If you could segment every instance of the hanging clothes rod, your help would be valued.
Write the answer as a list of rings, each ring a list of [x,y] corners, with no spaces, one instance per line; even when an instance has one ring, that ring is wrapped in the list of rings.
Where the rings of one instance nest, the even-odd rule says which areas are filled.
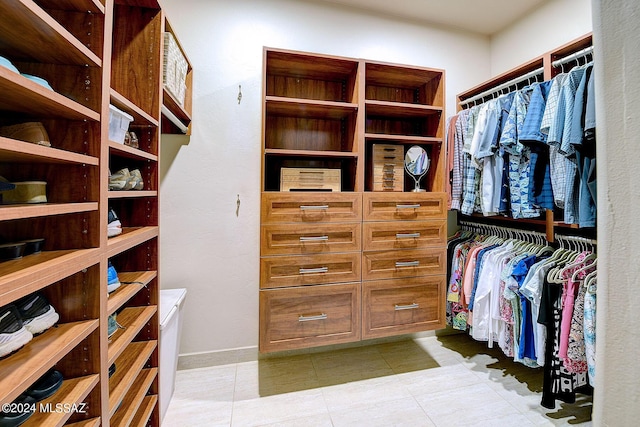
[[[545,233],[528,230],[517,229],[490,224],[482,224],[464,221],[460,221],[459,224],[464,227],[472,228],[478,230],[494,231],[498,232],[502,231],[509,234],[509,235],[516,236],[526,235],[536,237],[547,238]]]
[[[537,69],[518,77],[499,85],[474,96],[465,100],[460,101],[460,105],[467,105],[485,97],[489,95],[496,94],[500,92],[500,91],[513,85],[516,85],[521,82],[529,79],[538,75],[543,74],[545,68],[541,67]]]
[[[580,243],[584,243],[592,245],[597,245],[597,240],[587,238],[578,236],[577,236],[556,235],[556,238],[560,240],[571,241]]]
[[[552,62],[552,67],[556,68],[564,64],[571,62],[588,55],[593,53],[593,45],[588,47],[581,50],[571,54],[565,57]]]

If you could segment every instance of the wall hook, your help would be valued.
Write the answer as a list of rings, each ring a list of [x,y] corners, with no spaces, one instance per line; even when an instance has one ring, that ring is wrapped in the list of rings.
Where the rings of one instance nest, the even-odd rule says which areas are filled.
[[[237,195],[236,210],[236,215],[238,218],[239,214],[239,211],[241,202],[240,199],[239,194]]]
[[[240,104],[242,99],[242,96],[241,85],[239,85],[239,90],[237,98],[238,102],[238,104]]]

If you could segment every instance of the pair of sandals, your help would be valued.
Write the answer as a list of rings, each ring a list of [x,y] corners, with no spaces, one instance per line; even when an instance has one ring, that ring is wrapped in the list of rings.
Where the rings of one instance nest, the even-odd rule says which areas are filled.
[[[130,171],[125,167],[114,174],[110,174],[109,179],[109,190],[113,191],[134,190],[142,190],[144,187],[144,182],[140,171],[137,169]]]

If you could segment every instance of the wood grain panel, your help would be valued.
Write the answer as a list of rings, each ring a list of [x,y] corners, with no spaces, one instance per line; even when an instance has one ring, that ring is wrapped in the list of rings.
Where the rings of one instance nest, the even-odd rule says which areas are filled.
[[[421,249],[429,247],[437,246],[441,247],[446,244],[447,223],[446,220],[433,220],[429,221],[399,221],[377,222],[367,222],[363,223],[363,251],[380,250],[403,249]]]
[[[363,257],[362,276],[364,280],[370,280],[414,277],[418,276],[444,274],[446,271],[446,248],[431,248],[422,250],[397,250],[364,252]]]
[[[261,258],[260,271],[260,289],[283,287],[360,281],[361,273],[361,252],[356,252],[336,254],[326,254],[307,256],[287,256],[267,257]]]
[[[264,290],[260,291],[260,352],[292,349],[356,341],[360,339],[360,283],[329,285]]]
[[[445,276],[428,276],[416,278],[397,280],[382,280],[363,283],[363,311],[362,315],[363,339],[376,338],[387,336],[445,328],[445,302],[443,296],[446,291]]]
[[[264,192],[262,196],[262,206],[261,219],[263,224],[278,223],[311,223],[334,222],[359,222],[362,217],[362,194],[349,192],[326,194],[304,192],[286,193]]]
[[[364,193],[363,198],[363,213],[364,221],[414,220],[437,219],[446,219],[446,193]]]
[[[356,251],[361,250],[361,223],[333,223],[331,224],[291,224],[281,225],[277,224],[263,225],[261,229],[261,256],[280,255],[332,253]]]

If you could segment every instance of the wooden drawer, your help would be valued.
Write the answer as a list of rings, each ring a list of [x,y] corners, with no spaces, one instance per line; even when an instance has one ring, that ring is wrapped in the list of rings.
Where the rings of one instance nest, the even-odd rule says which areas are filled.
[[[261,256],[295,254],[306,254],[329,253],[361,251],[361,223],[337,223],[335,224],[275,224],[262,226],[261,247]]]
[[[340,192],[341,188],[341,169],[311,168],[282,168],[281,171],[280,191],[287,191],[294,189],[302,191],[307,190],[330,190]]]
[[[446,219],[446,193],[422,193],[404,192],[402,193],[364,193],[364,210],[363,215],[365,221],[408,220]]]
[[[320,193],[298,192],[294,193],[264,192],[262,196],[262,210],[261,215],[262,223],[289,223],[293,222],[306,223],[329,222],[357,222],[362,220],[362,193]]]
[[[364,282],[362,286],[363,310],[362,323],[363,329],[361,338],[366,339],[445,328],[445,301],[446,283],[445,275],[396,280],[384,280]]]
[[[303,348],[321,345],[344,343],[359,340],[361,335],[360,318],[360,283],[328,285],[262,290],[260,292],[260,351],[265,352]]]
[[[432,248],[420,250],[395,250],[383,251],[363,252],[363,259],[362,276],[363,280],[370,280],[400,278],[444,274],[446,273],[446,248]]]
[[[260,289],[307,285],[351,282],[360,281],[361,275],[361,252],[353,252],[352,253],[328,254],[305,256],[300,255],[267,257],[261,258],[260,273]]]
[[[446,220],[433,220],[429,221],[400,221],[378,222],[367,222],[363,223],[363,250],[367,251],[372,250],[409,249],[419,249],[436,246],[442,246],[446,245],[447,234],[447,225]]]

